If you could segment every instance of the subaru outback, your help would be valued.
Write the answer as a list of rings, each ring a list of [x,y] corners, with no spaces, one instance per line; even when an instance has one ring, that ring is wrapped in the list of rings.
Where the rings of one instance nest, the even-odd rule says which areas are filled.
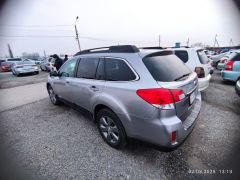
[[[112,46],[105,48],[99,48],[81,51],[63,65],[58,72],[51,72],[47,84],[47,89],[51,100],[54,105],[65,102],[76,107],[87,110],[92,116],[96,123],[100,133],[105,142],[112,147],[116,148],[120,148],[126,145],[128,137],[145,141],[160,146],[172,149],[180,145],[193,129],[201,107],[201,95],[198,89],[198,79],[196,73],[191,71],[174,53],[172,50],[164,49],[139,48],[131,45],[124,45],[122,46]]]

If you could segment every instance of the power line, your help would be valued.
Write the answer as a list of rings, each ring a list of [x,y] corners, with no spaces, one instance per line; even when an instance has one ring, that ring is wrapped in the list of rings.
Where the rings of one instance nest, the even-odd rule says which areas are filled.
[[[62,36],[58,36],[44,35],[0,35],[0,37],[16,37],[31,38],[71,38],[76,36],[70,36],[66,35]]]
[[[69,35],[6,35],[0,34],[0,37],[13,38],[74,38],[77,36]],[[104,41],[104,42],[108,41],[113,42],[114,40],[101,39],[93,37],[85,36],[79,36],[79,38],[92,40],[97,41]]]
[[[71,24],[67,25],[12,25],[0,24],[0,27],[34,27],[32,28],[37,27],[71,27],[69,26],[73,27],[75,25],[69,25]]]

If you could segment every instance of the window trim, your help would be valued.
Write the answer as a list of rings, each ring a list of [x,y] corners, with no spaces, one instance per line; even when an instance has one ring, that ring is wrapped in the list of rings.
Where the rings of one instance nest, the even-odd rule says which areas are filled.
[[[135,70],[129,63],[126,59],[117,57],[106,56],[104,57],[105,63],[104,69],[105,75],[106,77],[106,69],[105,71],[106,67],[106,59],[113,59],[120,60],[124,61],[134,74],[136,78],[134,80],[122,81],[114,81],[106,80],[106,79],[105,77],[105,81],[109,82],[113,82],[117,83],[122,82],[134,82],[139,80],[140,78],[139,76]]]

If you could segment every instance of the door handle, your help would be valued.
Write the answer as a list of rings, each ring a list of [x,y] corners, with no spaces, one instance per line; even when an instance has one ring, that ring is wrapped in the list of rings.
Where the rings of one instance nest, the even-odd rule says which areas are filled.
[[[94,86],[90,86],[90,89],[93,91],[99,91],[99,90],[96,86],[92,85]]]

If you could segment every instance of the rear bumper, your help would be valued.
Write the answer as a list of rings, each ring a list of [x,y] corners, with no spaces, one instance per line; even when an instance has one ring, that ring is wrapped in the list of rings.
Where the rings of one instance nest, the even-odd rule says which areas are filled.
[[[34,69],[32,70],[28,70],[22,71],[24,70],[18,71],[15,72],[18,74],[25,74],[30,73],[39,72],[39,70],[38,69]]]
[[[154,114],[155,119],[144,119],[140,118],[136,119],[136,117],[131,117],[133,123],[136,123],[131,127],[135,127],[134,129],[136,134],[130,137],[145,141],[149,143],[154,144],[158,146],[167,148],[171,149],[176,147],[183,143],[187,137],[192,131],[197,121],[197,118],[201,108],[201,94],[199,91],[193,105],[189,107],[189,112],[190,110],[188,117],[183,121],[181,121],[174,113],[172,116],[168,117],[159,117],[160,116],[165,113],[160,112],[160,114],[158,113],[158,118],[157,116],[156,118]],[[173,132],[176,132],[177,136],[176,140],[173,144],[171,137]]]
[[[198,78],[199,86],[199,91],[202,91],[208,88],[211,77],[211,76],[209,73],[206,77],[202,78]]]
[[[1,68],[1,71],[4,72],[10,72],[11,70],[11,68]]]
[[[227,71],[223,70],[222,72],[221,70],[221,76],[223,80],[226,80],[236,82],[240,76],[240,72],[234,71]]]

